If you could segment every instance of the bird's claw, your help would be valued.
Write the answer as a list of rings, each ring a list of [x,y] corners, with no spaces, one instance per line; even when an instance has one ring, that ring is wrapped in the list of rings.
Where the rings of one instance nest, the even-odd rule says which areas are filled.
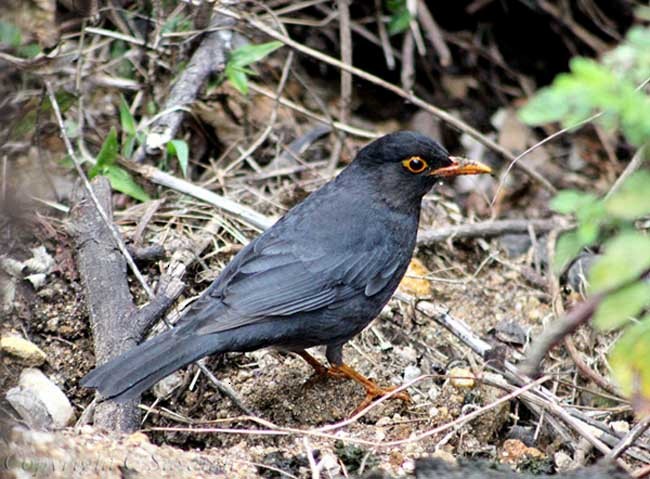
[[[353,412],[351,413],[351,417],[356,415],[365,409],[373,402],[393,392],[398,386],[392,386],[383,388],[375,384],[374,387],[366,387],[366,396]],[[398,399],[406,403],[411,402],[411,398],[407,391],[401,391],[393,395],[388,399]]]

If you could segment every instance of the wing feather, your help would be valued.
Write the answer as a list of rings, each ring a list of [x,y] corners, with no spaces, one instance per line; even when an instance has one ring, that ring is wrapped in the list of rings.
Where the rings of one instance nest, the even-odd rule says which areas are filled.
[[[208,292],[213,301],[220,300],[226,311],[214,317],[204,314],[205,321],[197,330],[206,334],[235,328],[271,317],[286,316],[317,310],[321,308],[335,308],[344,300],[356,295],[372,296],[383,290],[390,282],[398,268],[405,263],[408,252],[398,250],[398,255],[386,242],[328,252],[316,249],[295,251],[295,244],[275,238],[260,237],[258,241],[249,245],[231,262]],[[196,301],[206,304],[197,308],[209,307],[210,301],[204,301]]]

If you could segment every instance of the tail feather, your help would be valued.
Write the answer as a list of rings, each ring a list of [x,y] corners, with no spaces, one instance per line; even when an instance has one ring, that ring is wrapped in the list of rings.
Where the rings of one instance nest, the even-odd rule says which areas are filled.
[[[136,397],[168,375],[181,368],[207,355],[220,351],[219,343],[215,335],[178,334],[175,329],[169,330],[98,367],[82,378],[80,384],[84,387],[97,389],[104,398],[111,398],[120,402]]]

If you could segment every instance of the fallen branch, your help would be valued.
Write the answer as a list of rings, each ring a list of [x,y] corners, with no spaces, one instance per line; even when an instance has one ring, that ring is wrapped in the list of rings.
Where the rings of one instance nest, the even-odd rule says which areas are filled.
[[[132,162],[125,162],[124,166],[141,175],[152,182],[175,190],[189,195],[206,202],[226,212],[232,216],[258,229],[263,230],[271,226],[276,221],[249,208],[192,183],[164,172],[153,166],[149,165],[137,165]]]
[[[105,363],[113,356],[127,351],[137,345],[136,337],[132,332],[130,319],[135,311],[126,276],[126,261],[115,245],[109,229],[85,190],[78,187],[73,197],[72,215],[75,241],[77,245],[77,261],[80,277],[84,286],[86,302],[89,313],[97,365]],[[139,414],[137,410],[137,400],[132,400],[125,403],[104,402],[97,405],[95,415],[95,424],[101,428],[126,432],[136,430],[139,424]],[[93,182],[93,189],[102,209],[108,217],[112,216],[111,201],[111,189],[107,179],[99,176]]]
[[[451,239],[465,239],[497,237],[505,234],[522,233],[528,233],[530,227],[538,233],[546,232],[558,227],[558,221],[550,219],[528,220],[516,220],[498,220],[440,228],[433,228],[419,231],[417,241],[418,245],[429,245]]]

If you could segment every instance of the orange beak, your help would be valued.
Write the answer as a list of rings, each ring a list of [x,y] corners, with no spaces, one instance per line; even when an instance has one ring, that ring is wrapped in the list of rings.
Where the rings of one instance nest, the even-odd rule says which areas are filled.
[[[464,175],[491,174],[492,172],[491,168],[483,164],[477,162],[473,162],[464,158],[458,157],[450,157],[448,158],[452,161],[451,165],[433,170],[429,174],[430,176],[449,177]]]

